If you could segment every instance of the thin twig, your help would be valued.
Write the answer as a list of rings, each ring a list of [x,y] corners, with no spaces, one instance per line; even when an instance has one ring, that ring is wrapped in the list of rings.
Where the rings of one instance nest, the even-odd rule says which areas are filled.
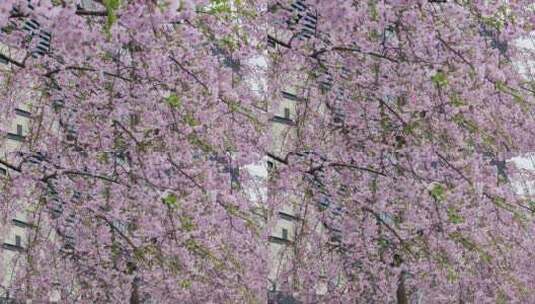
[[[327,166],[334,167],[339,167],[355,169],[359,170],[364,171],[378,175],[384,176],[386,177],[387,176],[385,173],[371,169],[366,167],[362,167],[350,164],[336,163],[332,163]]]
[[[201,81],[195,74],[186,68],[177,60],[172,56],[174,55],[170,55],[169,58],[178,66],[185,72],[189,75],[194,78],[194,80],[198,83],[207,91],[209,91],[209,90],[208,86]]]
[[[410,248],[407,243],[397,232],[394,228],[393,228],[381,218],[381,216],[371,209],[367,207],[362,207],[362,211],[363,210],[372,214],[376,219],[378,221],[390,231],[400,242],[403,246],[410,254],[414,256],[414,254]]]
[[[464,175],[462,171],[451,164],[444,156],[437,152],[436,151],[436,155],[442,160],[452,169],[458,174],[466,181],[471,185],[472,185],[472,183],[470,179]]]
[[[394,63],[398,63],[399,61],[395,59],[373,52],[369,52],[363,51],[359,48],[349,47],[338,46],[340,47],[335,47],[328,49],[325,48],[317,51],[311,54],[310,57],[316,59],[321,55],[325,53],[333,51],[344,52],[361,53],[359,54],[367,55],[378,58],[387,60]]]

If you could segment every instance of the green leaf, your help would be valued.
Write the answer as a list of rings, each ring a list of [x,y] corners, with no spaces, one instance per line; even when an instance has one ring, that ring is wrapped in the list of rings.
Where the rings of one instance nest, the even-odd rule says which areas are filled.
[[[181,100],[180,99],[176,94],[172,93],[169,97],[166,98],[166,101],[171,107],[176,108],[180,108],[182,104]]]
[[[455,93],[450,96],[450,101],[452,105],[456,107],[460,107],[466,105],[466,103],[460,98],[458,94]]]
[[[181,287],[185,289],[186,289],[190,288],[192,284],[190,280],[186,279],[179,281],[180,288]]]
[[[207,143],[201,139],[194,133],[190,133],[187,137],[189,143],[201,149],[202,151],[207,153],[213,151],[212,147]]]
[[[510,303],[510,301],[508,297],[503,290],[499,289],[496,296],[496,304],[505,304]]]
[[[459,232],[453,232],[449,234],[450,238],[458,243],[468,250],[477,252],[478,253],[481,260],[489,264],[492,260],[492,256],[485,251],[477,245],[474,241],[469,238],[464,236]]]
[[[188,113],[184,116],[185,123],[186,122],[190,127],[194,127],[199,125],[200,124],[198,120],[196,120],[194,116],[192,114]]]
[[[445,189],[442,185],[437,183],[433,187],[429,192],[430,194],[435,200],[440,201],[444,200],[445,198]]]
[[[451,266],[447,268],[447,278],[448,282],[453,283],[457,281],[459,277],[457,272]]]
[[[486,16],[488,17],[483,16],[481,18],[484,24],[489,27],[493,28],[497,30],[502,30],[505,24],[504,23],[503,18],[500,18],[500,16]]]
[[[440,71],[435,74],[435,75],[431,77],[432,82],[438,87],[443,87],[447,85],[448,83],[447,76],[444,72]]]
[[[184,231],[189,232],[195,229],[195,227],[196,227],[192,217],[185,215],[179,218],[181,225],[181,227]]]
[[[205,8],[207,13],[212,14],[218,14],[231,13],[231,8],[230,1],[228,0],[211,0],[209,5]]]
[[[478,127],[475,122],[472,121],[467,119],[460,113],[458,113],[451,119],[460,126],[465,128],[471,133],[475,133],[478,129]]]
[[[103,163],[107,164],[109,160],[108,154],[106,153],[101,153],[97,156],[97,160],[101,163]]]
[[[420,127],[420,123],[416,120],[412,120],[414,121],[409,121],[403,128],[403,130],[402,130],[404,134],[412,134]]]
[[[106,9],[107,15],[107,19],[104,28],[105,33],[109,36],[111,35],[110,30],[113,25],[117,20],[117,16],[116,12],[119,8],[121,4],[121,0],[104,0],[103,3]]]
[[[508,94],[513,97],[514,102],[521,106],[525,112],[526,112],[530,111],[531,107],[526,101],[522,95],[515,89],[511,87],[510,87],[505,83],[501,81],[495,81],[495,86],[497,90],[506,94]]]
[[[459,224],[464,222],[464,218],[458,214],[457,210],[455,208],[451,207],[447,209],[447,212],[449,221],[454,224]]]
[[[106,8],[106,9],[111,10],[117,10],[119,7],[121,3],[121,0],[104,0],[103,2]]]
[[[369,1],[368,3],[368,7],[370,16],[373,21],[377,21],[379,16],[379,13],[377,7],[376,1]]]
[[[163,203],[166,205],[170,207],[176,207],[177,205],[177,200],[178,202],[176,195],[172,194],[168,194],[164,199],[163,197]]]
[[[388,239],[380,238],[377,242],[379,247],[382,249],[383,249],[387,248],[390,244],[390,241]]]
[[[220,41],[221,45],[226,49],[230,50],[234,50],[237,49],[238,45],[238,42],[234,38],[230,36],[225,36],[227,37],[223,37]]]

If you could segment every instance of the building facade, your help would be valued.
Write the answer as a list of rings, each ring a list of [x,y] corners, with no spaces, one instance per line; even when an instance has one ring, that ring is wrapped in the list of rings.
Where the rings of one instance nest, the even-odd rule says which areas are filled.
[[[27,220],[27,213],[19,206],[26,206],[25,202],[13,202],[14,205],[9,208],[22,209],[16,212],[17,216],[13,218],[1,218],[0,221],[0,291],[0,299],[8,299],[11,292],[18,287],[13,285],[12,269],[15,268],[23,256],[19,254],[24,251],[27,244],[28,230],[31,229],[31,224]],[[28,95],[22,92],[16,96],[4,96],[4,101],[8,101],[13,104],[9,107],[13,113],[2,113],[2,134],[0,138],[0,158],[8,162],[17,157],[20,152],[23,145],[30,126],[31,110],[28,105]],[[0,70],[2,80],[5,84],[14,66],[9,62],[1,59]],[[21,54],[13,49],[6,46],[1,46],[1,54],[13,59],[20,59]],[[0,183],[4,186],[8,179],[11,170],[3,164],[0,164]]]

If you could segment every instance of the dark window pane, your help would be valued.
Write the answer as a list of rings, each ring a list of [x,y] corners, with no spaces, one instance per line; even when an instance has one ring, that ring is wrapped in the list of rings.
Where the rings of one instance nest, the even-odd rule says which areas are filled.
[[[288,230],[286,229],[282,229],[282,239],[283,239],[287,240],[288,238]]]
[[[288,108],[284,108],[284,118],[289,119],[290,117],[290,109]]]

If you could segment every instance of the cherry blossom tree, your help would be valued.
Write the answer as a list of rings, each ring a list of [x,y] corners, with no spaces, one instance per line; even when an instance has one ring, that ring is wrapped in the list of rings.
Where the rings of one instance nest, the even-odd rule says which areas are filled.
[[[506,158],[532,150],[534,86],[520,74],[516,62],[533,59],[533,53],[518,48],[513,41],[535,29],[529,1],[276,1],[135,1],[9,0],[0,2],[1,41],[12,49],[14,56],[1,56],[11,67],[3,76],[1,113],[7,113],[0,125],[4,134],[12,122],[16,102],[28,102],[32,114],[31,127],[21,148],[0,161],[10,172],[2,182],[1,210],[5,219],[24,209],[33,226],[27,247],[18,262],[9,293],[16,298],[44,302],[54,296],[67,303],[265,303],[269,258],[267,241],[271,225],[262,225],[251,211],[258,206],[247,190],[254,180],[242,167],[259,161],[269,151],[270,139],[265,103],[274,103],[289,84],[297,86],[297,114],[287,154],[270,156],[280,163],[271,173],[268,199],[262,207],[267,224],[282,203],[293,203],[299,218],[289,258],[278,280],[281,289],[303,303],[408,302],[533,302],[533,203],[515,194],[509,182],[518,169],[504,165]],[[263,95],[249,80],[261,77],[269,84]],[[250,64],[263,55],[268,63],[267,73]]]
[[[520,75],[518,63],[533,60],[533,50],[519,48],[514,42],[534,30],[533,11],[529,1],[427,1],[272,1],[269,9],[275,29],[269,36],[272,95],[277,96],[284,83],[295,81],[299,103],[293,145],[289,152],[274,157],[280,164],[276,173],[275,200],[292,200],[299,209],[301,221],[298,226],[290,259],[279,280],[285,283],[282,288],[304,302],[396,303],[524,303],[533,301],[533,205],[528,198],[517,196],[510,184],[519,169],[506,165],[506,159],[533,150],[533,82]]]
[[[266,252],[263,232],[248,212],[251,202],[241,189],[240,178],[246,179],[246,172],[236,175],[240,167],[262,157],[264,116],[257,108],[258,96],[244,80],[256,72],[243,63],[258,55],[256,41],[265,36],[258,25],[259,9],[253,1],[240,1],[232,5],[223,1],[103,1],[1,1],[2,42],[22,55],[2,58],[11,64],[11,70],[4,74],[2,113],[12,113],[17,102],[28,102],[32,115],[30,130],[21,149],[0,162],[11,171],[3,183],[2,210],[6,218],[25,208],[34,227],[9,288],[12,298],[45,302],[56,296],[63,303],[265,303]],[[18,90],[30,92],[29,100],[14,100]],[[7,131],[12,116],[2,126]]]

